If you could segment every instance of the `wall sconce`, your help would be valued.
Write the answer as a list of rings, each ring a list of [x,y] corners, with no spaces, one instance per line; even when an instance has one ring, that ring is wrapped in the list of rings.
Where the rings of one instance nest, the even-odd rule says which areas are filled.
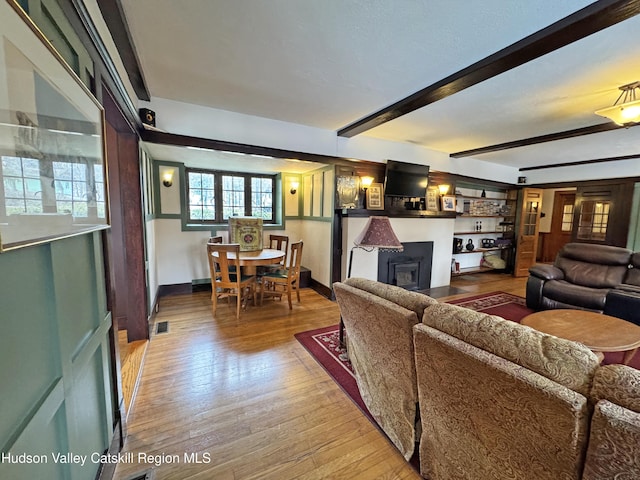
[[[451,185],[445,184],[440,184],[439,186],[438,184],[438,189],[441,196],[445,195],[449,192],[450,186]]]
[[[373,183],[374,179],[373,177],[369,176],[365,176],[360,178],[362,188],[366,191],[371,185]]]
[[[173,183],[173,179],[174,171],[173,169],[167,169],[163,174],[162,178],[162,182],[165,187],[171,187]]]
[[[297,193],[297,190],[299,186],[299,182],[295,180],[294,180],[290,182],[290,193],[293,195]]]

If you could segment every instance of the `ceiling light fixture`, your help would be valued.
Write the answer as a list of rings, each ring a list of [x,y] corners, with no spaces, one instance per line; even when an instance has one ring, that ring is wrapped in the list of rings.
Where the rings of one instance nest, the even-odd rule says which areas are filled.
[[[640,122],[640,99],[637,99],[636,90],[640,90],[640,80],[632,83],[618,87],[622,92],[616,101],[613,106],[596,111],[595,114],[608,118],[620,126],[631,126]]]

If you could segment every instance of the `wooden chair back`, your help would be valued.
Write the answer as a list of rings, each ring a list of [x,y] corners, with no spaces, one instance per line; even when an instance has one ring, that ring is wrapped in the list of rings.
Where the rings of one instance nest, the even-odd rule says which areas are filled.
[[[223,237],[221,236],[213,236],[209,238],[208,243],[212,243],[219,244],[223,243]]]
[[[207,253],[209,264],[212,287],[212,295],[211,295],[213,315],[215,316],[217,308],[217,303],[219,298],[223,298],[236,297],[236,318],[239,319],[242,305],[248,298],[251,294],[255,305],[257,301],[255,276],[242,276],[240,266],[240,244],[231,244],[215,243],[209,242],[207,245]]]
[[[296,282],[299,284],[300,271],[303,246],[303,241],[301,240],[291,244],[290,262],[289,266],[287,270],[289,279],[291,283]]]
[[[271,234],[269,237],[270,242],[269,244],[269,248],[274,249],[280,250],[285,252],[285,255],[280,265],[287,266],[288,251],[289,241],[289,237],[284,235],[277,235]]]
[[[212,286],[220,288],[239,288],[241,278],[235,273],[240,271],[239,259],[240,249],[240,244],[207,243],[207,250],[212,282]],[[229,253],[233,254],[231,259]]]

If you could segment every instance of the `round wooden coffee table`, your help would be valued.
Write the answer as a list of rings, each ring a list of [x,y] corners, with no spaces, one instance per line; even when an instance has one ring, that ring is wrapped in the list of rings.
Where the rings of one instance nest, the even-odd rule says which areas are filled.
[[[581,343],[596,353],[611,352],[624,352],[623,364],[628,365],[640,346],[640,326],[615,317],[588,311],[568,309],[553,309],[538,312],[528,315],[520,323],[529,326],[541,332]]]

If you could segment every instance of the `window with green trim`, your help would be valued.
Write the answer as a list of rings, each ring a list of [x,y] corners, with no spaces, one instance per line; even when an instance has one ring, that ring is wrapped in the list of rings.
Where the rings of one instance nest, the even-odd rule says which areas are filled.
[[[231,216],[250,216],[262,218],[264,223],[275,223],[274,196],[276,175],[265,175],[194,169],[186,169],[186,176],[188,207],[188,223],[202,224],[213,223],[226,223]]]

